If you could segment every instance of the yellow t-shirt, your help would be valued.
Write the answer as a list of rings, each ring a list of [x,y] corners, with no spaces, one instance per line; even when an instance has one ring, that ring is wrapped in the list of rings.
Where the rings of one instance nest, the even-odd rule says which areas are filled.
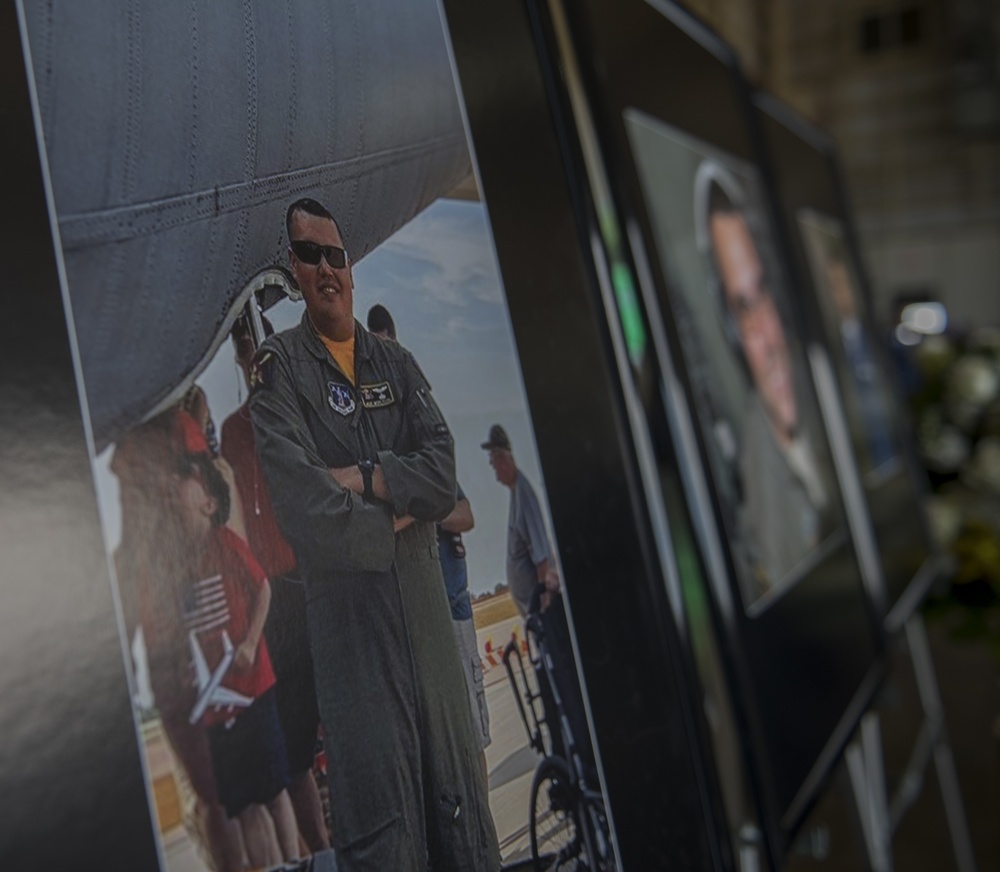
[[[355,384],[354,350],[355,344],[354,334],[346,341],[334,341],[317,332],[317,334],[337,364],[353,385]]]

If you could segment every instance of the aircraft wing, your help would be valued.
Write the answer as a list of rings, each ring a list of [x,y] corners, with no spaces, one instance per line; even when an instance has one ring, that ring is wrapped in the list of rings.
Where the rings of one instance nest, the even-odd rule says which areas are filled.
[[[209,705],[222,708],[244,707],[248,707],[254,702],[254,698],[220,686],[211,695],[208,700]]]
[[[284,213],[289,202],[304,195],[323,200],[336,214],[355,262],[435,200],[469,177],[471,167],[436,0],[367,0],[362,5],[316,0],[245,4],[198,0],[183,4],[136,0],[125,14],[105,0],[24,3],[31,58],[89,410],[98,451],[148,415],[180,398],[226,337],[247,281],[267,267],[285,264]]]
[[[200,693],[203,691],[210,681],[210,673],[203,653],[194,631],[189,631],[189,644],[192,656],[192,660],[195,670],[195,681]]]

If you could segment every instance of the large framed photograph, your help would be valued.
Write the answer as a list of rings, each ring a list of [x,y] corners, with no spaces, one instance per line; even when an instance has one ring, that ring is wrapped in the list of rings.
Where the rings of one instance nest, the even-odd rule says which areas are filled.
[[[640,388],[632,381],[631,363],[645,359],[649,334],[636,318],[623,333],[617,320],[620,303],[634,304],[624,264],[603,262],[604,214],[592,210],[558,82],[573,60],[559,58],[551,68],[542,59],[553,58],[544,4],[489,8],[451,1],[444,3],[482,192],[487,202],[515,333],[526,371],[539,374],[525,381],[544,470],[567,579],[590,579],[572,596],[574,628],[592,647],[580,646],[623,868],[658,868],[664,864],[723,870],[733,868],[736,850],[719,783],[744,784],[739,750],[715,757],[708,717],[725,713],[727,701],[716,695],[721,681],[712,686],[713,713],[695,663],[712,659],[715,643],[680,483],[666,489],[670,516],[666,519],[660,487],[678,472],[657,468],[657,456],[672,449],[650,444]],[[506,77],[498,82],[492,64],[503,57]],[[698,614],[686,614],[686,601]]]
[[[767,222],[759,176],[753,166],[636,110],[626,111],[626,125],[664,261],[672,266],[673,312],[695,396],[696,412],[702,431],[708,435],[712,479],[722,507],[726,537],[735,556],[744,608],[750,616],[758,615],[846,540],[846,528],[821,419],[809,386],[809,369],[790,312],[785,275]],[[687,203],[678,194],[688,190]]]
[[[835,390],[832,400],[842,410],[852,467],[846,474],[860,478],[861,501],[854,513],[856,523],[870,525],[875,577],[871,582],[888,630],[900,629],[945,566],[932,547],[920,497],[928,488],[906,435],[906,412],[897,392],[883,333],[879,329],[832,140],[769,95],[760,92],[754,97],[755,115],[773,158],[776,187],[782,215],[803,280],[801,301],[812,326],[813,340],[829,362]]]
[[[435,2],[381,2],[356,11],[330,1],[235,6],[134,4],[124,16],[92,2],[23,9],[24,36],[60,267],[147,794],[164,871],[277,868],[400,869],[491,869],[554,858],[605,870],[617,869],[613,829],[583,681],[569,603],[574,582],[564,576],[487,214],[473,173],[440,12]]]
[[[690,624],[702,628],[706,606],[712,616],[711,641],[702,640],[692,669],[690,679],[700,687],[711,740],[700,752],[714,759],[733,844],[747,850],[742,833],[759,833],[769,861],[780,867],[810,804],[815,800],[874,693],[884,669],[882,633],[860,567],[806,346],[799,268],[789,252],[765,145],[751,121],[753,96],[732,49],[680,5],[664,0],[633,0],[611,7],[586,0],[576,4],[531,3],[539,56],[561,142],[585,257],[590,257],[609,316],[619,332],[629,366],[620,367],[623,389],[642,408],[629,421],[647,452],[643,496],[661,530],[689,550],[676,595]]]
[[[805,245],[814,286],[818,291],[818,297],[829,341],[836,350],[859,470],[869,487],[892,475],[902,461],[897,436],[892,425],[892,399],[875,348],[876,339],[865,315],[866,310],[856,269],[851,258],[844,226],[841,221],[811,209],[801,209],[797,216],[798,229]]]

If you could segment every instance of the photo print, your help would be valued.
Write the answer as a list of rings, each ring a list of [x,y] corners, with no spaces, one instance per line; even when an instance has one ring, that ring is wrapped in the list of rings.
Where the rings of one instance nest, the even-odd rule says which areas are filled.
[[[841,222],[812,210],[802,210],[797,215],[798,227],[803,239],[814,283],[818,291],[823,323],[844,390],[847,419],[862,479],[870,486],[886,478],[899,468],[900,455],[890,415],[891,399],[876,353],[877,337],[872,335],[857,273]]]
[[[790,318],[788,292],[764,213],[762,187],[754,168],[638,110],[625,112],[626,126],[670,291],[669,307],[678,327],[682,354],[692,387],[695,413],[709,458],[709,466],[747,613],[757,614],[808,573],[845,535],[829,450],[809,380],[809,370]]]
[[[124,14],[88,0],[23,10],[103,526],[163,867],[171,872],[270,868],[361,869],[497,869],[536,856],[616,868],[570,635],[568,609],[518,361],[484,206],[478,196],[437,3],[381,0],[357,8],[339,2],[131,4]]]

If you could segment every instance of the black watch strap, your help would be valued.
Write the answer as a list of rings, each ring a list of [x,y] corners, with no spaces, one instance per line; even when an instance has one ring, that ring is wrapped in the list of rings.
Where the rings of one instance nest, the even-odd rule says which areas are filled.
[[[358,463],[358,467],[361,473],[363,482],[363,499],[370,500],[374,498],[373,487],[373,477],[374,465],[372,461],[368,460],[363,460]]]

